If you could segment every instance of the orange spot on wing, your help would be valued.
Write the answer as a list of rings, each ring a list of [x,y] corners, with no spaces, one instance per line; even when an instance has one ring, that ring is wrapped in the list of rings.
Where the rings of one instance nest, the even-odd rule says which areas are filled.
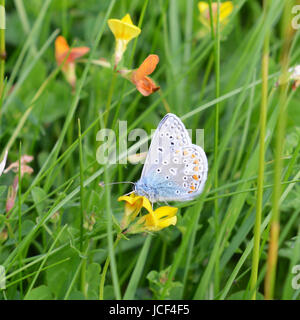
[[[194,163],[195,164],[199,164],[199,160],[194,160],[193,164]]]
[[[194,175],[192,176],[194,180],[199,180],[199,177],[196,175]]]
[[[199,167],[197,165],[195,168],[194,166],[194,171],[199,171]]]

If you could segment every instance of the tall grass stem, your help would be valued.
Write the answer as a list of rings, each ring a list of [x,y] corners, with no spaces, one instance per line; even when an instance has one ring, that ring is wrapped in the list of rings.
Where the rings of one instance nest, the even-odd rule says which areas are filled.
[[[275,139],[275,149],[274,172],[274,183],[272,203],[272,210],[270,224],[270,234],[268,255],[267,264],[267,268],[264,286],[265,300],[270,300],[274,298],[274,293],[277,261],[278,257],[278,242],[280,230],[280,199],[282,192],[282,182],[281,184],[283,169],[283,150],[285,134],[286,121],[287,117],[286,112],[287,99],[288,77],[289,53],[293,32],[290,26],[292,5],[292,1],[286,1],[284,11],[282,22],[282,36],[284,42],[281,54],[281,63],[282,75],[284,80],[280,89],[279,106],[279,112],[277,122],[277,127]]]
[[[250,283],[251,299],[256,300],[257,280],[259,263],[261,227],[263,204],[264,177],[265,163],[265,147],[266,125],[267,114],[268,96],[268,80],[269,58],[269,41],[270,36],[269,34],[269,29],[266,34],[264,39],[262,59],[262,89],[261,96],[260,117],[260,121],[259,125],[260,129],[259,142],[259,163],[258,168],[257,191],[256,212],[254,230],[254,241],[252,259],[252,267],[250,279]],[[263,4],[264,8],[264,18],[266,18],[268,11],[268,0],[264,0]]]

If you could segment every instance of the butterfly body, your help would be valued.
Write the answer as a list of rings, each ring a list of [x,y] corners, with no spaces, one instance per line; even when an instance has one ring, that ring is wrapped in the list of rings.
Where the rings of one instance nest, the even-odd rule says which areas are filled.
[[[135,193],[139,195],[147,197],[151,202],[170,201],[176,201],[176,193],[178,186],[172,183],[168,182],[161,176],[155,174],[151,177],[144,177],[139,180],[135,185]],[[179,191],[183,192],[183,189]]]
[[[204,186],[207,176],[208,165],[205,153],[201,147],[193,144],[184,125],[176,115],[169,113],[163,118],[154,134],[146,160],[140,180],[136,183],[134,192],[138,195],[147,197],[151,202],[176,201],[188,201],[193,199],[203,191]]]

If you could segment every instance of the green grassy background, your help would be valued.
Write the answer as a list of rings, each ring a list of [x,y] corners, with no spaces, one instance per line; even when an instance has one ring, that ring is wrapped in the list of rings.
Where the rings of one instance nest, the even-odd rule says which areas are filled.
[[[1,102],[0,152],[9,143],[8,163],[18,160],[20,152],[34,156],[32,176],[25,175],[13,210],[7,214],[5,208],[8,187],[14,179],[13,172],[0,177],[0,232],[8,231],[8,237],[0,242],[0,264],[6,267],[6,290],[0,290],[0,299],[99,299],[100,276],[107,256],[111,258],[104,289],[104,299],[249,299],[251,295],[250,284],[259,162],[259,123],[261,103],[261,62],[265,35],[270,32],[269,82],[265,145],[265,166],[257,291],[257,299],[263,299],[269,238],[274,172],[276,121],[280,118],[280,89],[275,89],[274,85],[281,69],[280,56],[285,39],[281,32],[284,1],[273,0],[265,17],[260,1],[234,0],[235,9],[219,42],[209,34],[202,39],[198,36],[201,25],[198,19],[197,0],[122,0],[116,1],[76,0],[16,0],[6,2],[7,19],[6,42],[7,55],[6,68],[6,94]],[[118,130],[118,120],[128,120],[128,131],[143,127],[150,135],[166,112],[166,103],[172,112],[180,116],[188,129],[205,128],[205,149],[209,162],[207,189],[200,197],[189,203],[174,203],[179,208],[177,225],[153,234],[131,236],[129,240],[122,239],[115,249],[113,243],[123,211],[123,203],[116,202],[118,197],[131,190],[131,186],[120,185],[105,189],[98,187],[99,181],[137,181],[143,165],[119,164],[103,167],[96,162],[97,132],[102,127],[104,110],[109,106],[108,127]],[[284,137],[279,249],[274,295],[275,299],[299,299],[299,292],[291,288],[292,267],[300,263],[299,172],[300,127],[299,90],[287,92],[286,125]],[[54,53],[54,40],[58,34],[64,35],[72,46],[90,46],[92,59],[105,58],[111,61],[114,49],[114,38],[107,25],[107,18],[120,18],[129,12],[134,22],[142,28],[141,35],[130,43],[121,64],[128,68],[135,68],[151,53],[159,55],[160,61],[152,77],[161,87],[161,92],[144,98],[129,81],[117,76],[111,103],[109,97],[113,75],[112,70],[86,63],[77,64],[77,86],[74,94],[57,68]],[[290,66],[300,62],[299,30],[294,36],[290,53]],[[91,229],[82,228],[82,221],[95,216],[95,223]],[[81,124],[82,138],[78,139],[78,118]],[[216,141],[216,108],[219,132]]]

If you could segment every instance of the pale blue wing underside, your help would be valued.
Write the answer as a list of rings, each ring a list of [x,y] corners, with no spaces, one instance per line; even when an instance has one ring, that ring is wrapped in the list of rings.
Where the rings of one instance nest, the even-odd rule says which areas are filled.
[[[202,192],[206,181],[208,167],[206,155],[202,148],[196,145],[193,145],[186,129],[184,125],[178,117],[173,114],[167,114],[161,121],[153,136],[149,150],[142,173],[141,178],[136,184],[135,190],[137,194],[147,196],[152,202],[163,201],[187,201],[193,199]]]

